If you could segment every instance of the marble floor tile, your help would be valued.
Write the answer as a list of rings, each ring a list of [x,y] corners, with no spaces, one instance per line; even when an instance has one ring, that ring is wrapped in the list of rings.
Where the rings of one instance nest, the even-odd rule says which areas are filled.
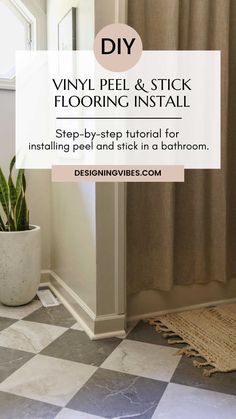
[[[236,416],[236,397],[224,394],[176,384],[170,383],[167,388],[153,416],[153,419],[200,419],[198,418],[207,419],[234,419]]]
[[[108,418],[128,418],[132,417],[143,419],[149,419],[151,418],[160,399],[166,387],[166,383],[158,381],[107,370],[99,368],[93,376],[89,379],[85,385],[73,398],[67,406],[72,409]]]
[[[112,338],[104,340],[95,341],[91,341],[84,332],[69,329],[64,334],[54,341],[46,348],[41,352],[42,354],[72,361],[79,362],[96,366],[100,366],[102,363],[111,353],[119,344],[121,341],[120,339]]]
[[[14,373],[2,383],[0,385],[0,391],[3,391],[27,398],[57,405],[63,407],[67,404],[74,395],[85,383],[92,375],[96,371],[95,367],[72,362],[40,355],[37,355]]]
[[[75,322],[76,322],[74,318],[65,307],[61,304],[60,305],[53,307],[42,307],[32,313],[26,317],[25,316],[24,320],[36,322],[41,323],[49,324],[57,326],[67,327],[68,328],[75,324]]]
[[[203,376],[203,369],[195,368],[193,365],[193,360],[196,359],[192,357],[190,358],[183,356],[180,361],[171,379],[171,382],[195,387],[210,390],[229,394],[236,395],[236,371],[225,373],[214,373],[211,377],[207,377]],[[205,362],[204,359],[200,358],[195,358],[199,361]]]
[[[121,336],[121,339],[126,339],[130,333],[136,326],[138,322],[136,321],[131,321],[133,322],[128,322],[126,329],[126,333],[123,335],[125,336]]]
[[[104,419],[103,417],[92,415],[87,413],[81,412],[66,408],[65,408],[61,410],[61,411],[56,417],[56,419]]]
[[[80,331],[84,331],[84,329],[81,323],[80,322],[76,322],[72,327],[71,325],[71,329]]]
[[[30,353],[11,349],[4,348],[0,347],[0,383],[3,381],[14,372],[32,358],[35,355]]]
[[[176,354],[176,349],[135,341],[127,339],[122,342],[111,354],[100,367],[112,370],[137,375],[143,377],[164,381],[169,381],[171,378],[178,364],[181,357]]]
[[[173,348],[177,348],[185,346],[182,344],[177,344],[171,345],[168,343],[168,339],[164,338],[161,333],[158,333],[155,329],[155,327],[150,325],[146,322],[142,321],[140,321],[132,331],[128,334],[127,338],[130,340],[140,341],[143,342],[148,343],[165,346]]]
[[[7,328],[17,321],[18,320],[13,319],[0,317],[0,331],[5,329]]]
[[[6,393],[0,392],[0,419],[54,419],[61,408],[56,406],[51,405],[21,397]]]
[[[0,332],[0,346],[35,353],[39,352],[48,345],[59,336],[64,333],[66,329],[61,327],[20,320],[9,327]]]
[[[194,368],[192,364],[193,358],[176,356],[176,348],[183,345],[169,346],[165,339],[146,323],[130,324],[128,333],[124,339],[116,338],[97,341],[91,341],[83,331],[82,325],[75,320],[62,305],[45,309],[37,299],[32,303],[24,307],[11,308],[0,305],[0,419],[103,419],[107,418],[126,419],[219,419],[236,419],[236,372],[213,374],[210,378],[202,376],[202,369]]]
[[[15,319],[21,319],[25,317],[42,306],[41,302],[37,299],[38,300],[34,300],[30,303],[29,304],[18,307],[10,307],[0,304],[0,317],[3,317]]]

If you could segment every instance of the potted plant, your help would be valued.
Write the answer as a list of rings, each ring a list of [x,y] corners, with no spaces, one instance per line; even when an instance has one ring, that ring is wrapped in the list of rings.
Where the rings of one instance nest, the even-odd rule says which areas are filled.
[[[11,160],[9,176],[7,181],[0,167],[0,302],[9,306],[19,306],[29,303],[35,296],[37,292],[40,280],[41,258],[41,242],[40,227],[29,224],[29,213],[26,201],[26,180],[24,170],[20,169],[17,174],[15,184],[13,178],[13,170],[15,163],[15,157]]]

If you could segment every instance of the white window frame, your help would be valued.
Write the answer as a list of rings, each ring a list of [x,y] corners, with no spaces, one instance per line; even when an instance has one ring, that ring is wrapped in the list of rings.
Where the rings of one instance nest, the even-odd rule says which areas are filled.
[[[12,4],[27,21],[29,24],[29,40],[30,50],[35,50],[36,48],[36,19],[34,16],[28,9],[21,0],[9,0]],[[11,77],[13,78],[6,79],[0,78],[0,90],[4,89],[5,90],[15,90],[15,76]]]

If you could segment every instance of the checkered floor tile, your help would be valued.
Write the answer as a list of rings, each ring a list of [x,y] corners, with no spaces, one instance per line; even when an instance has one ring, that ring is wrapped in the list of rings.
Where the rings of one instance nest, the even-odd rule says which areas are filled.
[[[17,308],[8,308],[0,305],[0,419],[100,419],[104,418],[169,419],[223,419],[234,419],[236,415],[236,372],[225,374],[215,374],[210,378],[202,376],[202,371],[192,366],[192,359],[176,355],[176,348],[180,345],[169,346],[166,340],[150,326],[142,322],[130,325],[129,330],[125,339],[114,338],[98,341],[90,341],[84,332],[81,324],[77,323],[63,305],[49,308],[42,307],[40,301],[36,299],[28,306]]]

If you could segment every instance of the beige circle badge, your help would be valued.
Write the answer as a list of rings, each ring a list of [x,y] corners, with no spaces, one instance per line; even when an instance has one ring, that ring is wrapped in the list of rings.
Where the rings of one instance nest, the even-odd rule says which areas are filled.
[[[143,48],[142,41],[138,33],[131,27],[125,24],[112,24],[105,27],[97,34],[94,45],[94,50],[95,56],[100,65],[109,70],[115,72],[124,72],[135,66],[141,57]]]

